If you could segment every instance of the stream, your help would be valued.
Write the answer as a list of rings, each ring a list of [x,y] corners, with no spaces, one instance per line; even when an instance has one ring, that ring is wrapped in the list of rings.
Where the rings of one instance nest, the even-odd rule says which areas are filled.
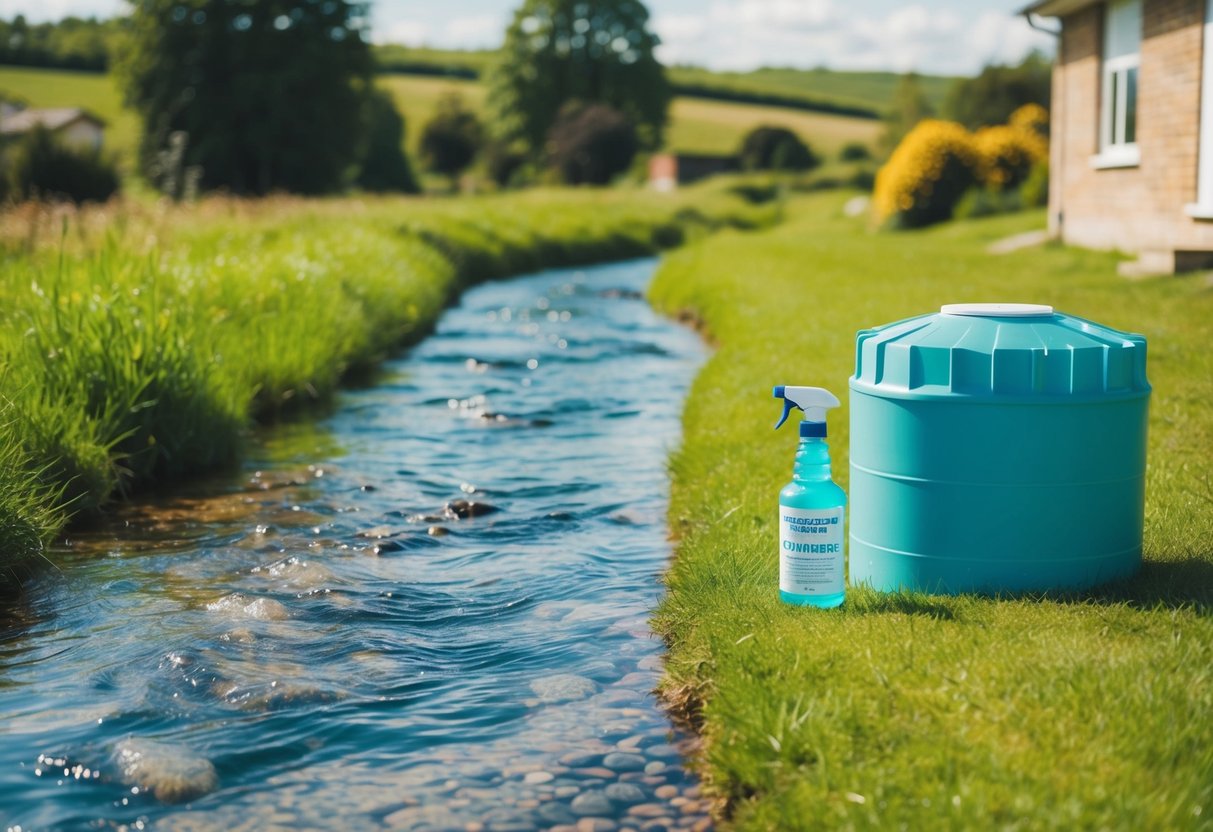
[[[343,391],[327,416],[257,434],[239,471],[122,506],[98,528],[72,532],[13,613],[0,621],[0,830],[221,829],[664,830],[710,828],[708,806],[683,762],[693,740],[672,726],[652,692],[661,675],[663,646],[647,627],[670,553],[667,529],[667,454],[678,443],[683,397],[705,351],[696,334],[655,314],[641,297],[657,261],[642,260],[578,270],[549,271],[469,289],[426,341],[388,364],[374,387]]]

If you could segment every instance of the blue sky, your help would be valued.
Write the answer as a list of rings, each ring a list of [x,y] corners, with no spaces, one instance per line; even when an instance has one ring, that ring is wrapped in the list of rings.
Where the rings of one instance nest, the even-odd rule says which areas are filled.
[[[1033,46],[1052,50],[1052,38],[1033,31],[1015,13],[1024,0],[934,0],[930,2],[897,2],[893,0],[647,0],[654,26],[663,41],[660,56],[666,63],[687,62],[723,69],[749,69],[764,65],[890,70],[972,75],[986,62],[1017,60]],[[447,47],[484,47],[497,45],[518,0],[377,0],[371,4],[376,41]],[[67,14],[113,14],[122,9],[122,0],[0,0],[0,17],[23,13],[33,20],[55,19]]]

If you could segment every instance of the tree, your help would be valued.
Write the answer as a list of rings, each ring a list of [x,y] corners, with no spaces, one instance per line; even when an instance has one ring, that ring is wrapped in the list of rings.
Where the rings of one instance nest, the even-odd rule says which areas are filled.
[[[639,0],[525,0],[508,28],[500,59],[490,76],[491,101],[504,138],[521,142],[536,159],[543,153],[545,140],[563,107],[572,102],[610,105],[635,126],[641,146],[648,149],[659,147],[671,94],[664,70],[653,53],[659,38],[648,29],[649,12]]]
[[[742,169],[747,170],[779,170],[802,171],[810,170],[820,164],[820,160],[794,132],[786,128],[775,126],[760,126],[751,130],[744,138],[739,153]]]
[[[350,0],[243,0],[133,0],[130,41],[120,60],[126,100],[142,117],[141,166],[152,167],[175,133],[186,134],[184,165],[200,169],[202,188],[225,188],[237,194],[264,194],[277,189],[311,194],[332,191],[346,184],[359,149],[364,123],[362,116],[372,65],[366,34],[365,7]]]
[[[480,122],[473,113],[465,109],[459,96],[452,94],[441,99],[434,114],[424,127],[420,142],[422,159],[428,170],[450,177],[453,188],[458,176],[470,165],[477,155],[483,140],[483,132]]]
[[[98,150],[73,147],[63,142],[43,126],[37,126],[22,138],[9,153],[5,163],[7,178],[6,189],[14,199],[69,200],[78,204],[89,201],[105,201],[119,189],[119,178],[113,164],[101,156]]]
[[[1007,123],[1012,113],[1027,104],[1036,104],[1048,109],[1050,99],[1051,63],[1038,52],[1031,52],[1018,66],[1006,65],[987,65],[976,78],[958,78],[950,88],[944,104],[943,112],[948,119],[959,122],[971,130]]]
[[[380,89],[371,89],[365,102],[366,140],[356,184],[363,189],[377,192],[392,191],[414,193],[419,189],[403,150],[405,123],[390,94]]]
[[[603,104],[583,104],[572,102],[561,111],[549,135],[548,147],[551,162],[560,172],[563,180],[570,184],[605,185],[629,167],[639,146],[635,127],[620,111]]]
[[[934,110],[922,90],[915,73],[911,72],[902,75],[894,92],[890,108],[885,117],[885,127],[880,140],[881,149],[887,154],[897,147],[904,136],[920,122],[934,115]]]

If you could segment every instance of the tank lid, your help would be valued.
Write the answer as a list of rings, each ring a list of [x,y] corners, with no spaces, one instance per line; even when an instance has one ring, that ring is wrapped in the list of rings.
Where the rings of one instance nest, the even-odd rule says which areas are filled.
[[[939,313],[927,314],[857,333],[855,374],[851,380],[851,389],[889,398],[979,398],[994,401],[1048,401],[1137,396],[1150,392],[1146,374],[1146,339],[1140,335],[1121,331],[1052,309],[1046,305],[1009,303],[944,304]]]
[[[958,303],[941,305],[940,314],[963,316],[992,317],[1047,317],[1052,315],[1054,311],[1053,307],[1049,305],[1018,303]]]

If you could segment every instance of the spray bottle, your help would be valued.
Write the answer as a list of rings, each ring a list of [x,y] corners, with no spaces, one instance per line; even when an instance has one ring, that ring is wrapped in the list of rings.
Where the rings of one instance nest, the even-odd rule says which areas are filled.
[[[800,441],[795,458],[792,481],[779,493],[780,569],[780,599],[786,603],[831,608],[843,604],[845,588],[845,550],[844,517],[846,494],[831,479],[829,450],[826,441],[826,409],[839,407],[839,400],[826,389],[811,387],[776,386],[773,391],[774,398],[783,399],[783,412],[775,428],[780,428],[794,407],[805,413],[799,429]]]

